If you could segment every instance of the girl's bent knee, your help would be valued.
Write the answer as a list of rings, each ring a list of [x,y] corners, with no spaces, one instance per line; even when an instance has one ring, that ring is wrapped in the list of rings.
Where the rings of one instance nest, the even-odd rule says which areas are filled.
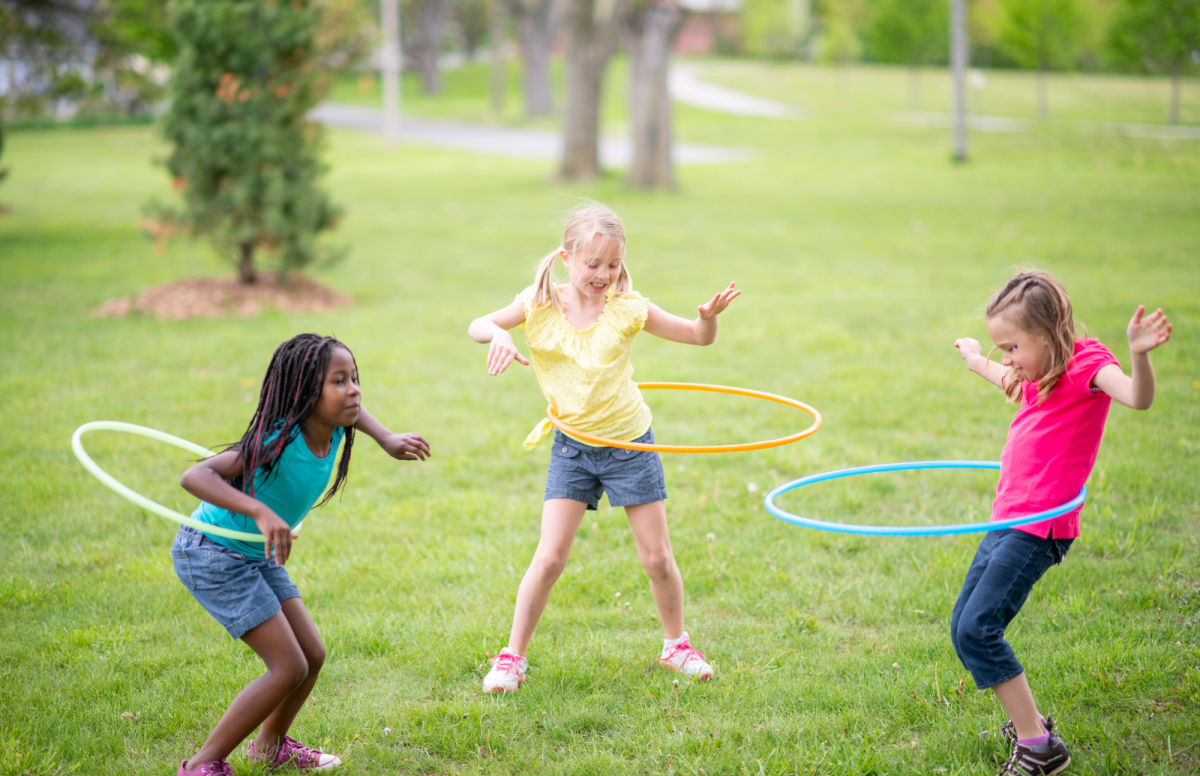
[[[289,692],[295,689],[307,679],[310,669],[308,661],[301,655],[298,660],[290,661],[284,665],[271,670],[271,673],[284,682],[288,688]]]

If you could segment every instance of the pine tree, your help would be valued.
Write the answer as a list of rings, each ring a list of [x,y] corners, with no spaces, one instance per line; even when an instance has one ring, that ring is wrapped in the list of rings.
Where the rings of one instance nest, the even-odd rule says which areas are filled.
[[[316,183],[323,169],[319,159],[322,131],[305,116],[318,102],[327,79],[316,38],[321,9],[310,0],[179,0],[172,6],[171,20],[180,48],[170,84],[171,100],[164,124],[165,135],[174,147],[166,165],[183,197],[185,213],[162,212],[160,223],[178,222],[194,235],[209,237],[220,252],[237,265],[241,283],[256,282],[255,258],[260,249],[278,255],[283,272],[305,266],[324,253],[317,246],[317,237],[334,226],[340,213]]]

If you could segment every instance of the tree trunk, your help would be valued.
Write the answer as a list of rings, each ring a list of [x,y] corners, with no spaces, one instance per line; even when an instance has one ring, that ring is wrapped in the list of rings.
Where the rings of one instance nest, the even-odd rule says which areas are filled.
[[[500,0],[492,0],[489,4],[489,31],[490,53],[490,94],[492,111],[498,113],[503,113],[507,88],[507,63],[505,57],[505,49],[503,7]]]
[[[438,58],[441,50],[442,30],[448,5],[447,0],[420,0],[420,33],[413,54],[421,74],[424,93],[438,94],[444,89],[438,65]]]
[[[520,42],[525,66],[524,81],[527,114],[531,116],[551,115],[553,111],[549,72],[549,57],[553,31],[553,0],[504,0],[507,10],[514,20]]]
[[[564,150],[559,175],[565,179],[592,179],[600,174],[598,149],[599,145],[600,105],[604,74],[615,45],[617,28],[622,12],[622,8],[614,8],[606,18],[596,19],[596,0],[568,0],[566,12],[567,42],[567,102],[564,126]]]
[[[244,285],[251,285],[257,283],[257,275],[253,263],[253,254],[255,246],[251,241],[239,243],[239,253],[238,270],[239,282]]]
[[[631,72],[631,113],[633,138],[633,158],[629,175],[630,185],[645,188],[674,187],[676,183],[672,158],[671,105],[667,84],[671,47],[682,25],[685,13],[676,0],[647,0],[625,15],[623,26],[627,37]]]
[[[1169,123],[1174,125],[1179,123],[1181,66],[1178,61],[1172,64],[1172,82],[1169,112]]]

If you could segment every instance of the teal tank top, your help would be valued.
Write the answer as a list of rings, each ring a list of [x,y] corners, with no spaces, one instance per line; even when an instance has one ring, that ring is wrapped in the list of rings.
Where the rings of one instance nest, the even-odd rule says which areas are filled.
[[[266,479],[263,469],[256,469],[254,498],[268,506],[293,529],[308,513],[327,487],[337,459],[337,452],[346,432],[341,427],[335,430],[328,455],[321,458],[312,453],[297,426],[270,477]],[[215,526],[250,533],[259,533],[258,527],[250,517],[202,501],[192,515],[193,519]],[[212,541],[249,558],[264,558],[264,545],[206,534]]]

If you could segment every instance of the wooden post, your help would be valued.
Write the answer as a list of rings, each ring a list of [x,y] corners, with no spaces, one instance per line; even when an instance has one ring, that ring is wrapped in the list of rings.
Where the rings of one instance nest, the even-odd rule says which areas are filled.
[[[399,0],[382,0],[381,5],[382,22],[384,37],[381,67],[382,71],[384,135],[389,141],[398,142],[400,135],[401,96],[401,54]]]
[[[969,41],[968,37],[966,0],[950,0],[950,47],[952,74],[953,108],[953,148],[952,157],[955,162],[965,162],[967,158],[966,97],[966,74],[969,58]]]

